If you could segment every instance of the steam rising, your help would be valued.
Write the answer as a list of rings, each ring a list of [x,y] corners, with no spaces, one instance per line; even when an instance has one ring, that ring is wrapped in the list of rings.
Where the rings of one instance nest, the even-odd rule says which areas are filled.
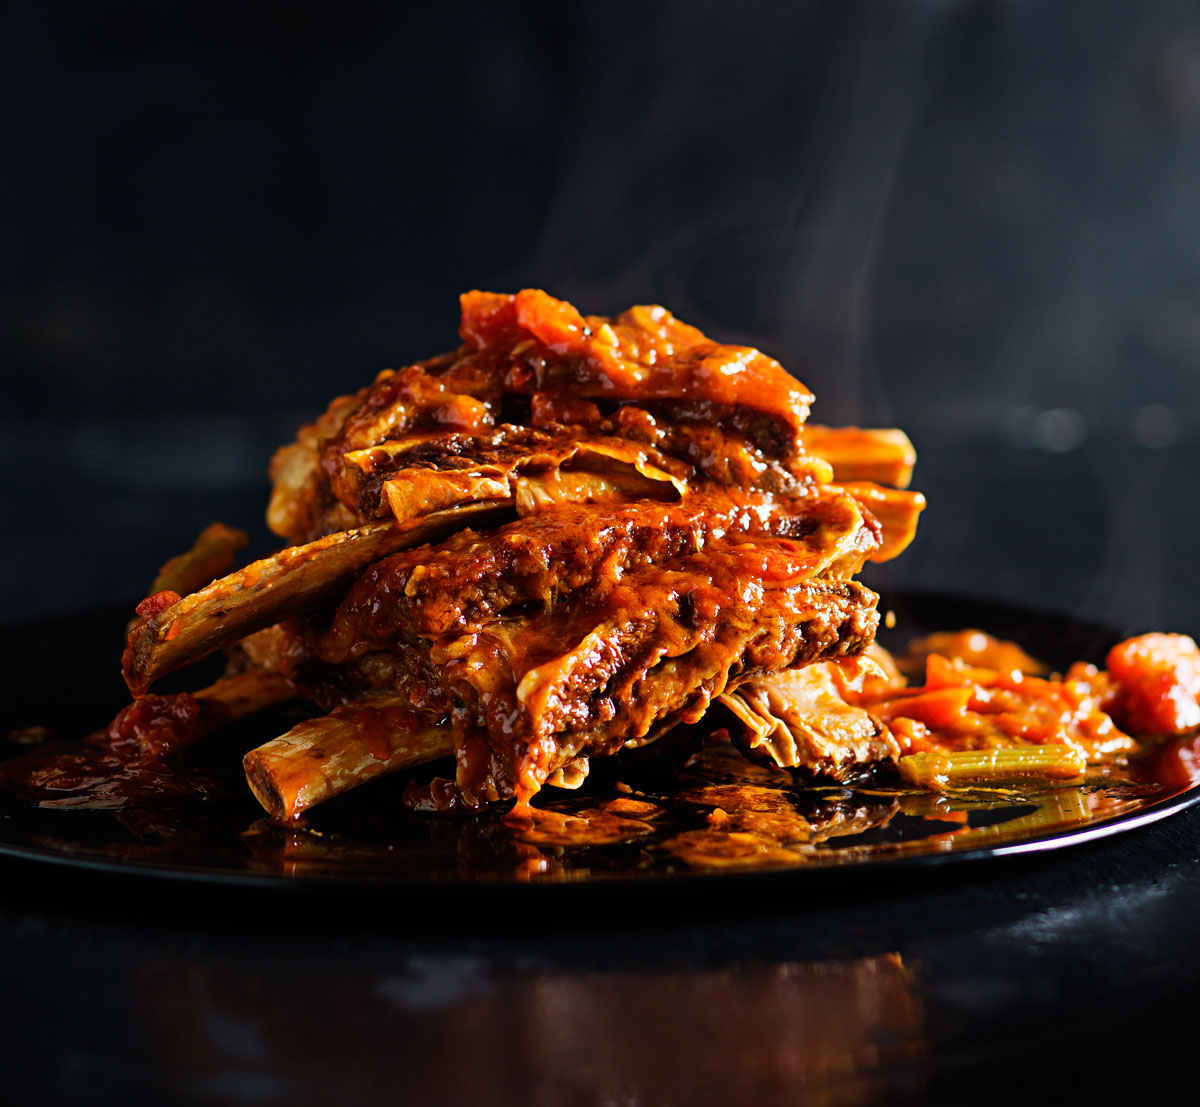
[[[872,281],[895,176],[912,123],[932,86],[929,44],[945,23],[943,5],[880,5],[851,14],[783,4],[743,23],[729,20],[727,6],[681,2],[661,5],[620,53],[603,49],[608,30],[590,10],[577,35],[598,43],[577,78],[561,175],[529,269],[546,286],[598,311],[656,298],[682,317],[722,337],[760,345],[797,374],[818,395],[818,417],[828,422],[889,421],[871,341]],[[715,70],[711,58],[728,59]]]

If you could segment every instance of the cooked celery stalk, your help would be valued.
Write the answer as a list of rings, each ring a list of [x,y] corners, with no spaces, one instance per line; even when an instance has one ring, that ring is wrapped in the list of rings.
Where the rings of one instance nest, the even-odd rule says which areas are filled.
[[[1048,744],[1037,746],[946,752],[920,753],[901,757],[898,761],[900,772],[907,781],[921,787],[940,790],[950,787],[984,786],[1043,778],[1056,782],[1083,777],[1086,767],[1086,758],[1082,751],[1070,746]]]

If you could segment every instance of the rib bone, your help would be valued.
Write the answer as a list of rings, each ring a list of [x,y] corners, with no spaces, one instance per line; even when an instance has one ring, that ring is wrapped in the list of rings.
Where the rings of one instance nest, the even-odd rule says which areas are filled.
[[[301,546],[289,547],[218,580],[204,588],[144,617],[130,632],[122,661],[125,680],[135,696],[144,694],[153,681],[255,631],[297,615],[307,613],[348,586],[369,564],[396,551],[427,543],[497,510],[490,503],[467,505],[435,513],[398,528],[393,522],[374,524],[330,535]]]
[[[867,481],[842,482],[839,486],[878,521],[882,528],[880,547],[870,555],[869,560],[879,562],[891,560],[909,546],[915,536],[919,517],[926,505],[925,497],[921,493],[886,487]]]
[[[450,729],[421,722],[400,697],[380,696],[349,703],[322,717],[301,723],[289,731],[245,755],[243,765],[253,793],[275,822],[294,821],[310,808],[379,775],[449,756],[455,751]]]
[[[914,447],[902,430],[890,428],[884,429],[849,427],[832,427],[808,423],[802,429],[802,439],[806,451],[828,461],[833,467],[835,481],[872,481],[900,488],[908,487],[916,459]]]

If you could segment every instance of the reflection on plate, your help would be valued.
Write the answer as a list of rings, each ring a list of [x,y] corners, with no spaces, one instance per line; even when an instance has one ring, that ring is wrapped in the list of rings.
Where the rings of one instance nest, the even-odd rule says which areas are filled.
[[[185,770],[195,787],[152,804],[97,810],[41,809],[0,793],[0,853],[76,865],[227,882],[432,885],[663,881],[768,872],[797,875],[840,869],[965,860],[1056,848],[1140,826],[1200,801],[1200,736],[1177,740],[1123,772],[1095,776],[1080,785],[1049,790],[1010,788],[934,794],[902,786],[892,777],[866,778],[852,786],[807,786],[778,771],[748,764],[717,732],[696,727],[597,766],[583,789],[570,793],[547,789],[538,797],[536,818],[518,825],[503,821],[503,809],[463,816],[416,816],[398,809],[404,779],[378,780],[315,811],[305,827],[281,828],[266,822],[240,776],[240,753],[291,724],[278,716],[248,722],[198,751]],[[15,693],[5,731],[45,725],[57,739],[75,738],[104,724],[123,701],[121,683],[113,677],[122,617],[97,616],[2,634]],[[887,598],[898,628],[883,638],[894,647],[917,633],[972,626],[1015,641],[1055,666],[1098,657],[1123,635],[1069,619],[951,597],[913,595]],[[71,642],[73,696],[63,697],[62,642]],[[29,748],[10,741],[0,752],[5,758],[26,754]]]

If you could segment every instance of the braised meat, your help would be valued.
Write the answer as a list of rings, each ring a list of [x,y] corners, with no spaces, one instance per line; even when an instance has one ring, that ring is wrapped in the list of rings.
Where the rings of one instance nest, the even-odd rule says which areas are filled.
[[[901,432],[816,427],[805,445],[810,393],[759,350],[716,343],[659,307],[636,307],[613,318],[588,316],[536,289],[509,295],[473,292],[462,297],[461,346],[451,353],[384,373],[355,395],[341,398],[273,459],[269,525],[289,544],[276,554],[184,595],[164,590],[142,603],[125,652],[125,674],[136,695],[160,676],[221,647],[230,651],[231,671],[280,677],[325,713],[247,755],[245,768],[255,793],[276,818],[286,819],[374,775],[453,755],[454,777],[408,791],[417,807],[473,806],[513,796],[522,806],[545,785],[575,786],[585,777],[591,758],[650,741],[679,722],[699,720],[714,699],[775,673],[856,656],[871,644],[878,619],[874,594],[853,580],[866,560],[893,557],[910,542],[924,500],[906,487],[914,457]],[[811,761],[813,769],[891,756],[889,745],[856,735]]]
[[[778,503],[735,504],[731,498],[698,493],[675,505],[629,504],[608,508],[561,504],[487,535],[461,534],[434,550],[405,551],[372,566],[348,594],[319,647],[321,660],[336,666],[383,649],[395,660],[395,684],[423,711],[444,717],[462,736],[460,748],[479,744],[475,773],[459,772],[459,783],[472,797],[531,796],[555,772],[579,757],[611,753],[669,720],[696,720],[727,685],[778,669],[856,653],[872,641],[877,619],[873,593],[847,579],[873,544],[871,531],[849,497],[834,497],[800,515],[781,510]]]
[[[658,470],[743,487],[793,491],[829,475],[827,463],[803,451],[800,434],[813,396],[774,361],[753,348],[716,344],[660,307],[636,307],[612,319],[580,315],[573,307],[536,289],[510,296],[472,291],[462,298],[461,347],[454,353],[384,373],[354,397],[338,398],[315,424],[302,429],[296,443],[278,452],[271,468],[275,489],[267,518],[274,531],[294,544],[397,512],[393,487],[420,484],[420,497],[399,496],[401,511],[484,498],[506,499],[519,472],[570,468],[593,472]]]

